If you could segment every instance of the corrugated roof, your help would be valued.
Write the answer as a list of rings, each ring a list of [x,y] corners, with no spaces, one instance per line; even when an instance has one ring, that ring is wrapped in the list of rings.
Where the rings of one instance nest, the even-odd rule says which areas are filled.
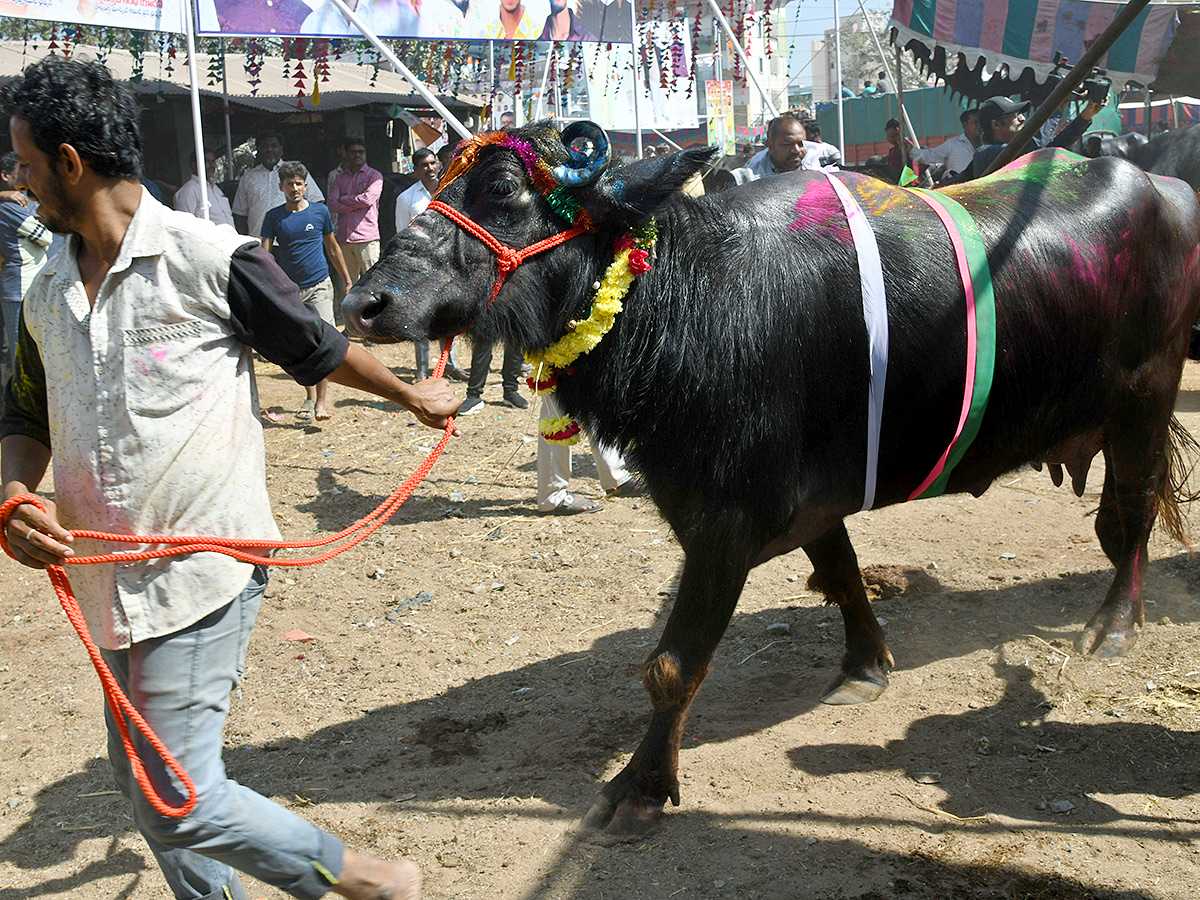
[[[392,72],[385,60],[372,86],[374,52],[363,55],[364,65],[357,65],[357,58],[352,52],[339,61],[328,59],[328,80],[320,84],[319,103],[313,103],[313,61],[304,59],[304,97],[298,99],[295,74],[284,77],[284,61],[278,57],[266,57],[258,76],[257,94],[252,94],[251,76],[245,70],[245,53],[228,52],[226,56],[229,100],[231,104],[269,113],[288,114],[303,110],[317,112],[338,110],[376,103],[394,103],[409,109],[428,109],[429,105],[402,76]],[[142,81],[132,85],[137,94],[188,94],[190,87],[185,48],[180,48],[174,61],[155,51],[143,54]],[[46,43],[25,45],[22,41],[0,41],[0,85],[20,74],[24,67],[47,55]],[[127,49],[113,49],[103,60],[117,78],[128,81],[134,73],[134,57]],[[212,57],[208,54],[196,54],[201,95],[220,98],[222,94],[221,81],[209,85],[208,72]],[[487,98],[469,94],[454,96],[438,94],[439,99],[452,111],[484,108]],[[91,60],[101,58],[97,47],[80,45],[72,49],[72,58]],[[294,73],[297,64],[293,61],[288,72]]]

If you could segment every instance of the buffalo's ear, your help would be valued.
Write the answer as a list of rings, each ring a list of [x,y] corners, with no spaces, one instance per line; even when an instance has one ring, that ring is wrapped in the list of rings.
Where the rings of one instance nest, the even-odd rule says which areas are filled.
[[[719,150],[715,146],[685,150],[661,157],[624,166],[609,167],[591,192],[580,198],[595,220],[599,223],[615,218],[630,226],[643,224],[694,175],[708,166]]]

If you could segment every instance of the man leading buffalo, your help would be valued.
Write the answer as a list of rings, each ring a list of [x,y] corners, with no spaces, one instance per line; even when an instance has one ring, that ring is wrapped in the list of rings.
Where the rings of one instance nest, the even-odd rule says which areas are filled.
[[[139,185],[142,151],[136,99],[102,65],[51,58],[31,66],[6,91],[12,141],[45,225],[71,238],[26,294],[15,367],[0,428],[0,456],[5,500],[36,491],[52,461],[57,506],[16,505],[4,533],[17,560],[34,568],[110,547],[72,538],[69,527],[136,534],[188,534],[277,539],[265,485],[265,453],[253,387],[252,348],[306,385],[327,378],[396,401],[431,427],[443,427],[459,404],[443,379],[408,385],[300,303],[294,286],[257,242],[157,204]],[[162,560],[74,567],[71,579],[91,633],[122,688],[196,784],[198,804],[182,818],[161,815],[134,784],[117,726],[108,714],[109,763],[176,898],[246,898],[235,868],[302,899],[331,892],[358,900],[416,900],[420,873],[412,861],[388,862],[357,854],[335,837],[225,776],[221,732],[266,582],[266,550],[259,566],[209,552]],[[182,805],[185,792],[158,757],[137,740],[151,780],[173,805]]]

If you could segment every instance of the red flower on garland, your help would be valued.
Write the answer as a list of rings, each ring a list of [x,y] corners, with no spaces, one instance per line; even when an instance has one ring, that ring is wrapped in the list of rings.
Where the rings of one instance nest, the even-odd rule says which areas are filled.
[[[636,248],[630,251],[628,259],[628,266],[630,271],[635,274],[643,274],[651,270],[648,253],[645,249]]]
[[[563,442],[567,441],[580,434],[582,430],[580,425],[576,422],[573,419],[568,426],[560,431],[549,433],[543,433],[546,440],[552,443]]]
[[[540,381],[532,375],[526,378],[529,389],[536,393],[544,393],[554,390],[557,381],[555,369],[550,368],[547,376]]]

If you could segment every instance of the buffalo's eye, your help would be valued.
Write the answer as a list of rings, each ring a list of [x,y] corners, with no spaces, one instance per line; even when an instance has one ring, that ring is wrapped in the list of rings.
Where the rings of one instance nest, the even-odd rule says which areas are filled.
[[[520,187],[517,181],[510,179],[504,179],[493,183],[490,187],[493,194],[500,197],[509,197],[516,193]]]

